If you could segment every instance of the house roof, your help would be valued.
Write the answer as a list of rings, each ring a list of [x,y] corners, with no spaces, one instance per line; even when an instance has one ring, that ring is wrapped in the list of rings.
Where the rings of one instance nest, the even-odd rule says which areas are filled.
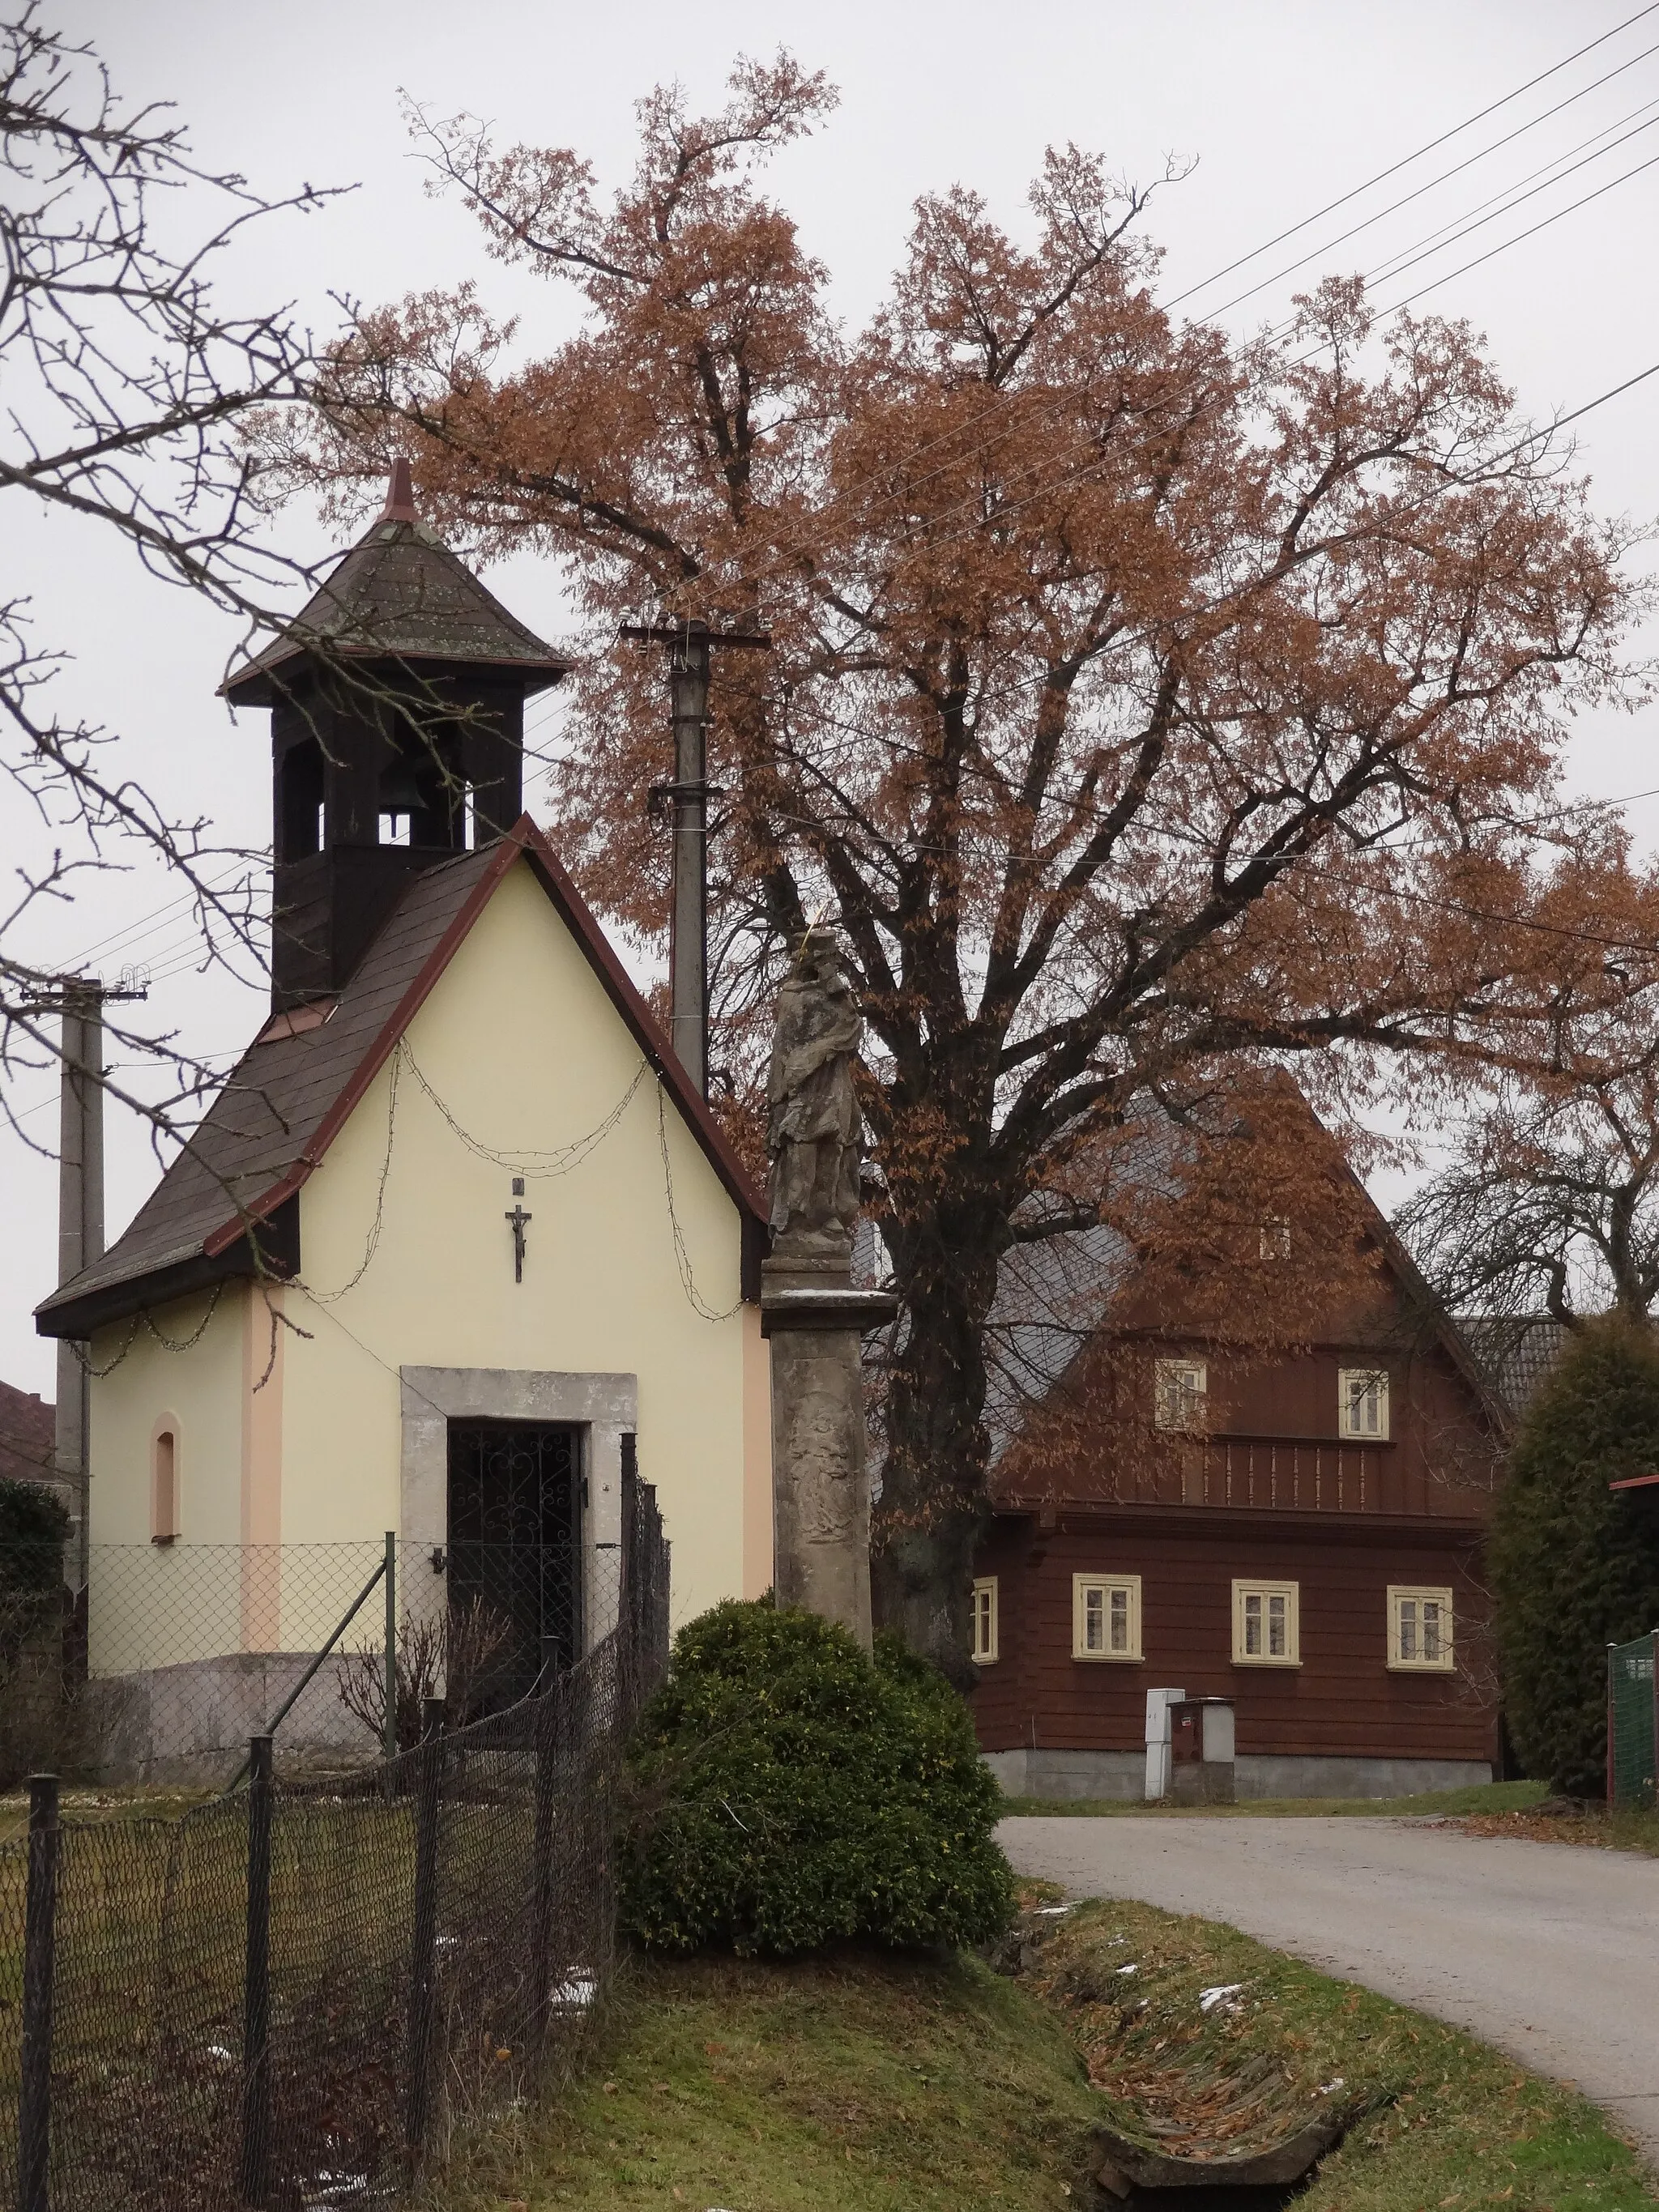
[[[0,1381],[0,1479],[40,1482],[52,1478],[54,1473],[55,1409],[52,1404]]]
[[[1488,1315],[1462,1317],[1457,1328],[1513,1420],[1521,1419],[1536,1391],[1563,1352],[1570,1332],[1566,1324],[1547,1315]]]
[[[738,1209],[744,1241],[746,1297],[764,1233],[765,1204],[539,828],[526,815],[497,842],[416,875],[334,1006],[306,1022],[301,1009],[270,1020],[231,1073],[196,1133],[120,1238],[101,1257],[35,1309],[40,1334],[76,1338],[220,1275],[286,1268],[261,1235],[262,1259],[249,1249],[249,1233],[272,1225],[321,1161],[512,866],[525,860],[558,911],[652,1069]]]
[[[222,694],[236,705],[270,706],[282,686],[277,672],[320,645],[335,656],[491,666],[520,675],[527,691],[550,685],[575,665],[520,623],[416,514],[406,462],[396,465],[385,513],[338,563],[295,621],[271,644],[237,671],[222,687]]]
[[[1031,1413],[1061,1385],[1076,1361],[1108,1327],[1111,1309],[1135,1272],[1136,1255],[1132,1240],[1119,1228],[1103,1225],[1012,1247],[1003,1257],[986,1333],[987,1398],[985,1414],[994,1468],[1001,1461]],[[1437,1302],[1413,1259],[1289,1073],[1280,1070],[1278,1080],[1306,1115],[1310,1137],[1321,1141],[1359,1199],[1387,1267],[1475,1397],[1501,1419],[1503,1397],[1465,1336]],[[1183,1139],[1175,1124],[1149,1124],[1130,1164],[1129,1178],[1146,1190],[1175,1191]]]
[[[986,1325],[987,1396],[984,1416],[994,1466],[1018,1435],[1029,1413],[1057,1389],[1086,1345],[1097,1335],[1133,1270],[1135,1255],[1128,1237],[1115,1227],[1103,1225],[1010,1248],[1000,1263],[997,1291]]]

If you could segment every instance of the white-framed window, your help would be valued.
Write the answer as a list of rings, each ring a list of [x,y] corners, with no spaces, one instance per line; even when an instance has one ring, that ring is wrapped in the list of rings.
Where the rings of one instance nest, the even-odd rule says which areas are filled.
[[[1073,1576],[1073,1658],[1090,1661],[1138,1662],[1141,1660],[1141,1578],[1137,1576],[1079,1574]]]
[[[1343,1369],[1339,1371],[1339,1434],[1345,1438],[1380,1441],[1389,1437],[1389,1377],[1386,1371],[1375,1369]]]
[[[1259,1256],[1263,1261],[1285,1261],[1290,1259],[1291,1249],[1291,1221],[1281,1216],[1268,1216],[1262,1222],[1260,1228]]]
[[[979,1665],[988,1665],[998,1661],[998,1581],[996,1577],[976,1578],[972,1586],[971,1616],[971,1659]]]
[[[1201,1431],[1205,1426],[1207,1392],[1207,1370],[1204,1361],[1159,1358],[1155,1364],[1157,1427],[1173,1431]]]
[[[165,1546],[174,1542],[180,1532],[180,1514],[178,1421],[172,1414],[162,1415],[153,1431],[150,1449],[151,1542]]]
[[[1233,1582],[1233,1661],[1235,1664],[1272,1666],[1299,1666],[1299,1585],[1293,1582],[1237,1580]]]
[[[1449,1588],[1389,1586],[1388,1591],[1389,1619],[1389,1667],[1394,1670],[1447,1672],[1453,1670],[1453,1593]]]

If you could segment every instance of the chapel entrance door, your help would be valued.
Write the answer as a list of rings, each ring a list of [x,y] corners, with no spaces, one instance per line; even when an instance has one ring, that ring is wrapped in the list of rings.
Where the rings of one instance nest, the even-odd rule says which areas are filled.
[[[545,1662],[562,1671],[581,1654],[582,1431],[575,1425],[477,1420],[448,1425],[447,1676],[453,1723],[500,1710],[532,1691]]]

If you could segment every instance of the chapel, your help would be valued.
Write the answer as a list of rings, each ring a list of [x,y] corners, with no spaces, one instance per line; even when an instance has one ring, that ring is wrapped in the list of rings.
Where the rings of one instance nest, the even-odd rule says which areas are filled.
[[[189,1142],[110,1249],[37,1309],[41,1333],[83,1343],[93,1377],[88,1518],[94,1561],[120,1557],[122,1575],[91,1589],[88,1662],[94,1676],[201,1663],[202,1600],[168,1584],[213,1547],[225,1561],[216,1635],[227,1666],[316,1648],[330,1627],[315,1563],[325,1547],[378,1545],[389,1531],[427,1569],[428,1607],[473,1595],[524,1618],[526,1647],[589,1650],[614,1621],[626,1486],[650,1482],[671,1543],[676,1619],[772,1582],[769,1364],[758,1309],[766,1207],[706,1102],[522,800],[526,702],[562,682],[573,665],[514,617],[417,515],[406,463],[397,464],[384,511],[289,629],[223,687],[233,706],[270,713],[274,878],[270,1011]]]

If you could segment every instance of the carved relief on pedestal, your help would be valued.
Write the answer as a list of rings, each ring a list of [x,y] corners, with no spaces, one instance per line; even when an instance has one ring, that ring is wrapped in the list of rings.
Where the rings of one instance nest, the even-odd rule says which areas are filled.
[[[854,1486],[857,1469],[853,1462],[845,1393],[828,1388],[810,1386],[793,1407],[787,1446],[795,1482],[798,1529],[801,1539],[808,1544],[843,1543],[853,1536],[856,1517]]]

